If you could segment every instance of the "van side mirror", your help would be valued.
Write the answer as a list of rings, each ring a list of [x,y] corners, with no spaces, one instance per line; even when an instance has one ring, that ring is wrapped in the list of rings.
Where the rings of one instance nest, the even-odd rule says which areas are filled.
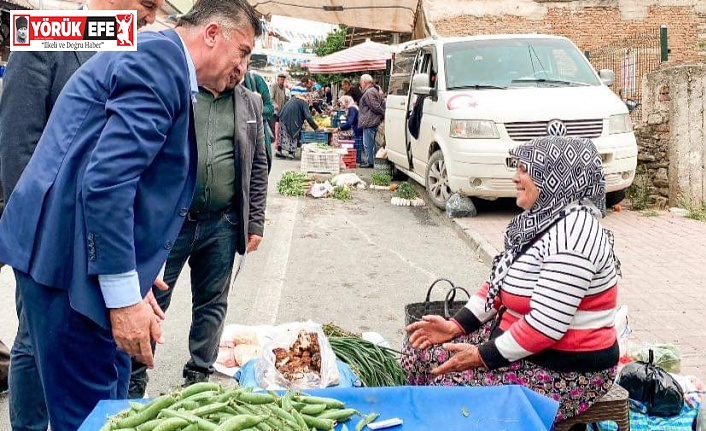
[[[615,79],[615,75],[613,71],[609,69],[601,69],[599,72],[599,76],[603,84],[610,87],[614,84]]]
[[[412,82],[412,93],[419,95],[432,95],[434,89],[429,86],[430,80],[429,74],[424,73],[420,73],[413,76]]]

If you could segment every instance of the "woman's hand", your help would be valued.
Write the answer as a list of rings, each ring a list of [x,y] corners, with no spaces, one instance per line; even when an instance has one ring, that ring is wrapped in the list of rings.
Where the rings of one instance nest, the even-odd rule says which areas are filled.
[[[437,375],[453,372],[459,372],[478,367],[484,366],[477,347],[466,343],[460,343],[456,344],[444,344],[442,347],[451,353],[456,352],[449,360],[430,371],[432,374]]]
[[[407,332],[412,333],[409,339],[410,344],[413,348],[424,349],[434,344],[440,344],[449,341],[462,332],[460,328],[453,322],[437,315],[423,316],[421,321],[415,322],[406,327]]]

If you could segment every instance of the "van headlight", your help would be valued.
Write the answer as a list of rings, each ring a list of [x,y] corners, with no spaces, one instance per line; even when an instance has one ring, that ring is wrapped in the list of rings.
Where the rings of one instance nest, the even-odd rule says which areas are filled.
[[[609,125],[608,130],[609,134],[613,134],[628,133],[633,131],[631,119],[629,114],[625,113],[626,114],[619,114],[610,116],[609,121]]]
[[[482,139],[499,138],[497,130],[493,121],[483,120],[452,120],[450,128],[450,137],[454,138],[471,139]]]

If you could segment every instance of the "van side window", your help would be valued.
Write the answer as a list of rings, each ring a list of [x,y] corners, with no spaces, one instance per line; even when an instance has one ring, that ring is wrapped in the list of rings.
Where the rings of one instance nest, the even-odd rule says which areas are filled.
[[[411,82],[411,78],[415,63],[415,59],[417,54],[416,50],[412,51],[406,51],[396,54],[393,64],[389,85],[388,93],[394,95],[406,96],[409,92]]]

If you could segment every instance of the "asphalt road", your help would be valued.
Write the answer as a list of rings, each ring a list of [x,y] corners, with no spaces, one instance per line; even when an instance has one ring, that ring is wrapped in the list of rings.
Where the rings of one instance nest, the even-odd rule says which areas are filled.
[[[423,300],[429,285],[438,277],[450,278],[457,284],[474,290],[487,275],[487,270],[459,237],[443,214],[429,208],[394,207],[390,205],[390,191],[356,190],[352,201],[344,202],[331,199],[285,198],[276,193],[275,185],[284,170],[298,170],[298,162],[277,160],[272,173],[266,217],[265,238],[259,250],[248,256],[229,296],[230,304],[226,323],[253,325],[309,320],[321,323],[332,322],[352,331],[373,331],[381,334],[395,347],[402,346],[405,304]],[[170,390],[181,383],[181,370],[188,357],[187,343],[190,321],[189,271],[187,266],[179,279],[168,315],[163,327],[166,343],[158,348],[155,369],[151,371],[147,392],[151,396]],[[14,308],[14,278],[7,268],[0,275],[0,339],[10,344],[13,340],[17,323]],[[0,431],[9,430],[7,397],[0,397]],[[360,170],[363,177],[371,175],[372,170]]]

